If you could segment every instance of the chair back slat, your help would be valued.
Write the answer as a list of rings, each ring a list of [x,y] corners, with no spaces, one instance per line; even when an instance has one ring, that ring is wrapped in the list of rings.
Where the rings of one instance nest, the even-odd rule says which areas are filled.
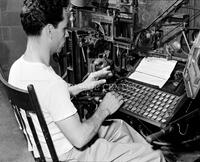
[[[15,115],[21,130],[23,130],[24,133],[26,138],[27,138],[28,142],[30,142],[31,147],[33,145],[29,135],[27,131],[27,127],[22,116],[20,111],[22,110],[16,106],[12,105],[13,111],[14,109],[14,113]]]
[[[53,144],[49,131],[49,129],[48,128],[42,112],[38,101],[37,98],[33,85],[29,85],[27,88],[29,93],[30,99],[32,106],[33,107],[35,108],[35,112],[37,115],[40,125],[42,125],[42,130],[47,144],[51,155],[52,156],[52,160],[56,162],[57,160],[58,162],[58,158]]]
[[[6,80],[6,78],[0,65],[0,76]]]
[[[22,130],[26,132],[28,140],[30,140],[30,136],[29,136],[27,131],[25,122],[21,114],[21,110],[25,110],[27,120],[31,131],[40,156],[40,161],[44,162],[46,161],[44,155],[34,124],[34,123],[31,117],[32,115],[30,114],[35,114],[37,117],[42,131],[48,147],[53,162],[57,162],[59,161],[53,144],[52,139],[51,137],[45,120],[39,103],[33,85],[28,85],[27,90],[28,91],[24,90],[18,88],[11,85],[6,81],[5,77],[1,68],[0,69],[0,80],[3,85],[3,86],[6,91],[9,100],[14,111],[15,115]]]
[[[26,116],[28,121],[32,134],[34,138],[35,143],[37,147],[38,151],[40,155],[40,160],[45,162],[45,158],[41,147],[39,139],[36,132],[35,127],[32,120],[31,116],[27,111]]]

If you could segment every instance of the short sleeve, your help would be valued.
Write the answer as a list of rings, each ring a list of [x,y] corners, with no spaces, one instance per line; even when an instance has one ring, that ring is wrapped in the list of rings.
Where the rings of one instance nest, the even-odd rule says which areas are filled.
[[[70,95],[69,93],[67,84],[63,80],[59,80],[55,82],[50,86],[50,87],[47,94],[46,95],[47,103],[46,107],[47,106],[46,110],[49,112],[54,121],[59,121],[67,118],[73,115],[77,112],[77,110],[73,104],[70,99]]]

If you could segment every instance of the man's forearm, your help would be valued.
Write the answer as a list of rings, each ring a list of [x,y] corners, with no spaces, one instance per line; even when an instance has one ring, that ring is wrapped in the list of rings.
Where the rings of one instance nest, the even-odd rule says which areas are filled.
[[[94,113],[92,117],[82,123],[82,127],[84,131],[83,136],[84,134],[84,141],[86,143],[82,145],[85,145],[86,144],[97,134],[102,123],[109,114],[109,111],[105,109],[98,108],[96,112]]]
[[[70,86],[69,87],[68,89],[71,96],[75,96],[79,94],[81,92],[86,90],[82,84],[81,82],[80,84],[78,84]]]

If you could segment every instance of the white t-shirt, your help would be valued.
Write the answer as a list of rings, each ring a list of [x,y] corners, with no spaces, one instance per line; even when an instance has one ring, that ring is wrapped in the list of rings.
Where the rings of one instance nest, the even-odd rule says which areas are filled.
[[[68,140],[57,126],[54,121],[59,121],[67,118],[75,114],[77,111],[70,99],[68,88],[68,84],[59,76],[58,76],[50,66],[49,67],[41,63],[34,63],[24,60],[22,55],[12,66],[10,70],[9,79],[9,83],[14,86],[22,89],[27,90],[27,86],[30,84],[33,84],[42,110],[48,127],[55,147],[58,157],[64,154],[73,148],[72,144]],[[43,135],[36,116],[32,115],[34,122],[36,126],[36,130],[39,135],[39,139],[44,152],[45,157],[50,158],[50,154],[47,147],[46,142]],[[35,157],[39,156],[36,146],[33,140],[32,134],[28,128],[28,131],[31,137],[31,141],[33,145],[33,149]]]

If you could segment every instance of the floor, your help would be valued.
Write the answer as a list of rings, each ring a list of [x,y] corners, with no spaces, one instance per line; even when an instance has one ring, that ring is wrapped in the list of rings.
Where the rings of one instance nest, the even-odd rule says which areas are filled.
[[[0,162],[34,162],[34,160],[31,153],[27,151],[27,145],[24,137],[17,124],[13,113],[6,97],[4,90],[3,91],[2,86],[0,83]]]
[[[6,97],[5,91],[4,91],[2,86],[0,83],[0,162],[34,162],[34,160],[31,153],[27,151],[27,145],[24,137],[17,124],[13,113]],[[189,151],[183,150],[177,157],[175,161],[171,161],[174,162],[200,162],[200,161],[194,161],[199,158],[200,158],[200,151]]]

